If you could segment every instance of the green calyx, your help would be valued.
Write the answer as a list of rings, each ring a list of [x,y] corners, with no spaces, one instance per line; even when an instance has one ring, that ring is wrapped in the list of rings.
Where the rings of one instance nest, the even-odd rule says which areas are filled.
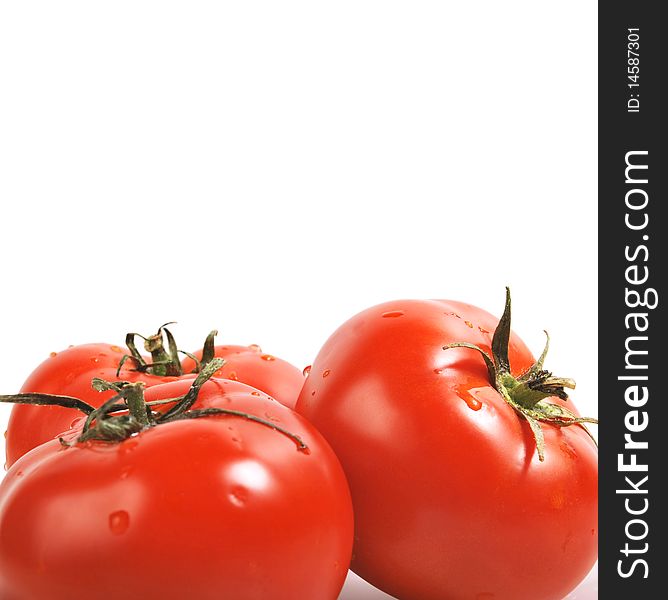
[[[559,427],[579,425],[594,439],[584,424],[589,423],[598,424],[596,419],[585,417],[579,417],[564,407],[546,400],[551,397],[568,400],[566,389],[575,389],[575,382],[569,378],[556,377],[549,371],[545,370],[543,366],[549,347],[549,335],[545,332],[547,337],[546,344],[538,360],[524,373],[517,378],[511,374],[508,352],[511,327],[511,298],[509,288],[506,288],[506,299],[504,312],[494,333],[492,341],[491,356],[479,346],[465,342],[447,344],[443,349],[458,348],[468,348],[480,353],[486,365],[490,382],[510,406],[529,423],[534,437],[540,462],[544,460],[544,440],[542,422]]]
[[[132,383],[125,381],[110,382],[95,377],[92,382],[92,388],[100,392],[113,391],[114,395],[97,408],[79,399],[65,396],[36,393],[26,393],[14,395],[0,395],[0,402],[49,406],[57,406],[76,409],[87,416],[81,432],[73,443],[60,438],[62,444],[68,446],[93,440],[103,442],[118,443],[142,431],[171,422],[215,416],[229,416],[241,418],[269,428],[289,438],[296,444],[299,451],[309,453],[308,447],[301,438],[270,421],[242,411],[212,407],[200,409],[192,409],[197,400],[200,389],[224,364],[224,360],[220,358],[213,358],[203,366],[187,392],[182,396],[149,402],[144,401],[144,384],[140,382]],[[152,410],[159,405],[173,405],[164,412]]]
[[[195,362],[196,366],[193,372],[198,374],[213,359],[215,350],[214,339],[218,333],[215,329],[208,334],[203,347],[203,355],[201,360],[190,353],[178,349],[174,336],[167,327],[175,322],[163,324],[155,334],[147,337],[133,332],[126,334],[126,344],[130,353],[123,356],[119,364],[117,372],[117,377],[125,363],[129,360],[134,363],[134,370],[140,372],[158,376],[183,376],[183,369],[179,354],[187,356]],[[144,349],[151,354],[151,363],[147,362],[136,347],[136,337],[141,338],[144,342]]]

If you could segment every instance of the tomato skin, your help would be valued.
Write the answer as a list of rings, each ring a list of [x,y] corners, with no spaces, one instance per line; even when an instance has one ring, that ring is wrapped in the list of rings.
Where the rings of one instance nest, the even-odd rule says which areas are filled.
[[[478,308],[460,302],[405,300],[386,303],[364,311],[343,324],[327,341],[316,358],[297,404],[297,410],[314,424],[334,448],[348,477],[355,513],[355,543],[351,568],[365,579],[395,597],[416,600],[470,599],[521,600],[561,600],[588,573],[597,556],[597,449],[582,428],[575,426],[559,428],[545,424],[545,462],[539,462],[531,429],[490,384],[485,364],[478,353],[464,348],[442,350],[443,345],[465,341],[489,350],[498,319]],[[521,340],[512,334],[508,353],[513,374],[518,376],[531,366],[535,360]]]
[[[0,597],[15,600],[106,600],[110,598],[180,600],[184,598],[252,600],[336,599],[345,579],[352,546],[352,507],[345,477],[332,449],[305,419],[261,393],[239,382],[212,380],[203,385],[195,408],[218,407],[243,411],[271,421],[302,437],[310,453],[299,452],[294,441],[271,428],[236,417],[219,416],[166,423],[142,432],[118,444],[91,441],[66,448],[54,440],[35,449],[15,463],[0,486]],[[147,401],[185,394],[190,382],[179,381],[147,389]]]
[[[213,376],[220,378],[239,380],[265,392],[287,407],[294,409],[305,378],[301,370],[290,363],[273,355],[264,353],[258,346],[217,345],[213,356],[223,358],[226,362]],[[195,362],[189,358],[184,358],[183,363],[184,371],[192,371],[195,367]],[[193,353],[199,360],[202,356],[202,350]]]

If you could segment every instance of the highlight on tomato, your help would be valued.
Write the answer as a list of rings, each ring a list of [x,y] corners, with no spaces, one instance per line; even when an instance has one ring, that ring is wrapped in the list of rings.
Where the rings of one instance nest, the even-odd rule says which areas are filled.
[[[177,380],[144,389],[146,383],[94,381],[95,388],[113,395],[97,408],[79,399],[43,394],[20,394],[3,400],[65,406],[83,416],[57,439],[44,443],[17,460],[0,485],[0,597],[7,600],[106,600],[110,598],[180,600],[184,598],[252,600],[336,599],[344,583],[352,550],[353,520],[351,500],[345,476],[334,453],[316,429],[302,417],[260,391],[237,381],[209,379],[221,366],[222,361],[214,357],[193,380]]]
[[[548,345],[537,360],[511,328],[511,303],[509,291],[501,320],[468,303],[443,300],[400,300],[374,306],[347,320],[325,343],[314,362],[297,403],[297,410],[316,426],[337,453],[349,481],[355,514],[355,542],[351,568],[370,583],[398,598],[433,600],[469,598],[504,600],[561,600],[586,576],[597,558],[597,448],[585,425],[596,420],[581,417],[565,392],[576,384],[570,379],[555,376],[544,367]]]
[[[244,346],[228,345],[214,346],[215,329],[207,336],[203,349],[193,354],[179,350],[173,335],[167,327],[169,323],[159,328],[156,334],[146,337],[136,333],[126,334],[126,350],[115,344],[99,343],[76,345],[51,355],[31,373],[21,388],[20,393],[35,392],[70,396],[98,407],[114,394],[107,390],[101,392],[91,388],[91,380],[95,378],[143,383],[147,387],[183,378],[191,379],[216,356],[226,359],[216,376],[238,380],[265,392],[286,406],[293,408],[305,378],[300,369],[277,357],[263,353],[258,345]],[[51,439],[69,427],[80,414],[73,408],[62,406],[38,407],[30,404],[13,406],[6,435],[7,467],[11,465],[29,450]],[[140,353],[136,345],[136,338],[142,338],[147,356]]]

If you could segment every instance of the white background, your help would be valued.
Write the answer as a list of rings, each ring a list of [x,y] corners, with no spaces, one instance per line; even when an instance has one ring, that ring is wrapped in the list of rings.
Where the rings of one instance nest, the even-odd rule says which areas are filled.
[[[579,382],[573,398],[583,414],[596,415],[595,207],[596,143],[596,2],[359,2],[76,2],[3,2],[0,9],[0,255],[2,262],[0,305],[0,390],[16,392],[27,375],[50,351],[89,341],[122,342],[125,331],[151,332],[165,320],[180,321],[174,332],[184,348],[195,348],[212,327],[229,343],[254,343],[302,367],[310,362],[328,335],[349,316],[373,304],[398,297],[462,299],[499,314],[506,284],[513,288],[514,328],[537,353],[548,328],[553,341],[548,367]],[[344,592],[349,600],[384,597],[354,583]],[[595,598],[595,577],[577,598]],[[0,426],[4,426],[9,410],[0,406]]]

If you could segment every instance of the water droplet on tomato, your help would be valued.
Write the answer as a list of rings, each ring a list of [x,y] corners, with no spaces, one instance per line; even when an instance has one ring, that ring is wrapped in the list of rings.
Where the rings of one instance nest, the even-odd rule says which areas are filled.
[[[231,490],[228,496],[230,503],[238,507],[243,507],[248,500],[249,494],[248,490],[242,486],[234,486]]]
[[[324,378],[328,377],[330,375],[331,371],[330,369],[327,369],[323,371],[322,376]]]
[[[312,367],[310,364],[303,369],[303,375],[306,377],[310,374]]]
[[[120,510],[114,512],[109,515],[109,528],[112,534],[117,535],[121,535],[125,533],[129,527],[130,521],[130,517],[126,510]]]
[[[467,405],[471,409],[475,411],[480,410],[482,406],[482,402],[475,397],[472,393],[470,389],[465,385],[456,385],[455,389],[458,395]]]
[[[315,396],[316,395],[316,391],[314,389],[311,393],[312,396]]]
[[[465,401],[467,404],[467,406],[473,410],[477,411],[481,409],[482,405],[480,401],[476,399],[471,396],[471,397],[467,399],[465,397]]]
[[[479,331],[484,334],[489,334],[490,332],[484,328],[479,326],[478,327]]]
[[[395,318],[399,317],[404,316],[405,312],[401,310],[397,310],[395,311],[389,311],[382,314],[383,319],[384,318]]]
[[[238,381],[238,377],[236,373],[237,372],[231,371],[227,376],[227,378],[234,381]]]
[[[249,349],[255,352],[260,353],[262,352],[262,350],[260,346],[256,344],[252,344],[248,346]]]
[[[52,358],[53,358],[57,356],[57,352],[50,352],[49,356]]]
[[[473,324],[470,321],[466,320],[464,321],[466,325],[470,328],[473,328]]]
[[[252,391],[251,394],[251,395],[260,397],[261,395],[260,393],[256,391]]]
[[[435,374],[439,375],[443,373],[444,369],[440,368],[437,368],[433,369],[433,371]]]
[[[98,363],[99,361],[100,360],[96,357],[91,357],[90,361],[93,363]]]
[[[274,356],[267,354],[262,354],[261,357],[262,360],[269,361],[274,361],[276,360]]]

